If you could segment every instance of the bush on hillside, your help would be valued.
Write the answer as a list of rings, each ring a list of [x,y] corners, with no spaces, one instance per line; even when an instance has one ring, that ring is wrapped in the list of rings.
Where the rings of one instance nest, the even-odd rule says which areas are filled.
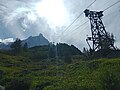
[[[12,80],[10,81],[12,82],[10,82],[6,85],[5,90],[30,90],[31,80],[29,79],[24,78],[26,79],[24,79],[16,78]]]

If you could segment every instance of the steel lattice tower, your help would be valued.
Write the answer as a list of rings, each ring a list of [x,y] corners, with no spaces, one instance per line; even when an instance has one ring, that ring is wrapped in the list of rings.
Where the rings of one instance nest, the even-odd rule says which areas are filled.
[[[103,15],[103,11],[98,12],[94,11],[89,11],[91,10],[87,9],[84,11],[86,17],[88,17],[90,21],[91,27],[92,37],[87,37],[87,39],[86,40],[90,48],[91,49],[95,51],[98,50],[107,48],[111,48],[115,49],[114,44],[114,36],[111,34],[107,32],[106,31],[102,21],[101,18]],[[88,41],[92,41],[93,43],[92,48],[90,45]]]

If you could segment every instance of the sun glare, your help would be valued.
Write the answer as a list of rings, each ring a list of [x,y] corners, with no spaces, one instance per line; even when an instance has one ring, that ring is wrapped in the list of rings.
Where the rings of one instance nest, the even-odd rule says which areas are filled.
[[[41,17],[45,17],[48,21],[50,23],[56,25],[62,25],[63,24],[67,14],[66,15],[66,10],[64,4],[62,0],[42,0],[42,1],[37,3],[36,6],[36,13]]]

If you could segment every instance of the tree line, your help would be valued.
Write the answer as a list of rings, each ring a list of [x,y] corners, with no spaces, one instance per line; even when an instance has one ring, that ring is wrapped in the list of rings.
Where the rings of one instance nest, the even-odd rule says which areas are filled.
[[[21,40],[17,38],[15,41],[15,42],[12,43],[10,47],[11,47],[11,50],[14,55],[20,54],[22,52],[27,52],[28,50],[28,45],[29,44],[25,43],[23,45]]]
[[[65,43],[57,43],[56,45],[53,43],[48,44],[50,45],[37,46],[30,48],[29,48],[27,43],[21,43],[23,42],[19,39],[16,39],[15,42],[14,41],[11,45],[11,51],[13,55],[23,55],[23,54],[32,59],[40,60],[41,59],[48,59],[46,58],[54,59],[52,58],[56,59],[58,58],[62,60],[62,59],[67,63],[71,63],[72,61],[72,56],[75,55],[82,55],[82,52],[77,48],[73,45],[69,45]]]

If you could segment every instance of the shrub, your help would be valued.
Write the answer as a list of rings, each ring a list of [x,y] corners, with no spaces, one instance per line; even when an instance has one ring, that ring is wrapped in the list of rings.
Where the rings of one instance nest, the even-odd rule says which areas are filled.
[[[116,73],[118,72],[109,71],[105,70],[107,71],[102,72],[100,77],[100,81],[101,89],[104,90],[119,90],[120,88],[120,83],[119,76],[117,75],[120,75]]]
[[[31,80],[29,79],[24,79],[16,78],[12,80],[11,79],[11,83],[10,81],[6,86],[5,90],[30,90]]]

